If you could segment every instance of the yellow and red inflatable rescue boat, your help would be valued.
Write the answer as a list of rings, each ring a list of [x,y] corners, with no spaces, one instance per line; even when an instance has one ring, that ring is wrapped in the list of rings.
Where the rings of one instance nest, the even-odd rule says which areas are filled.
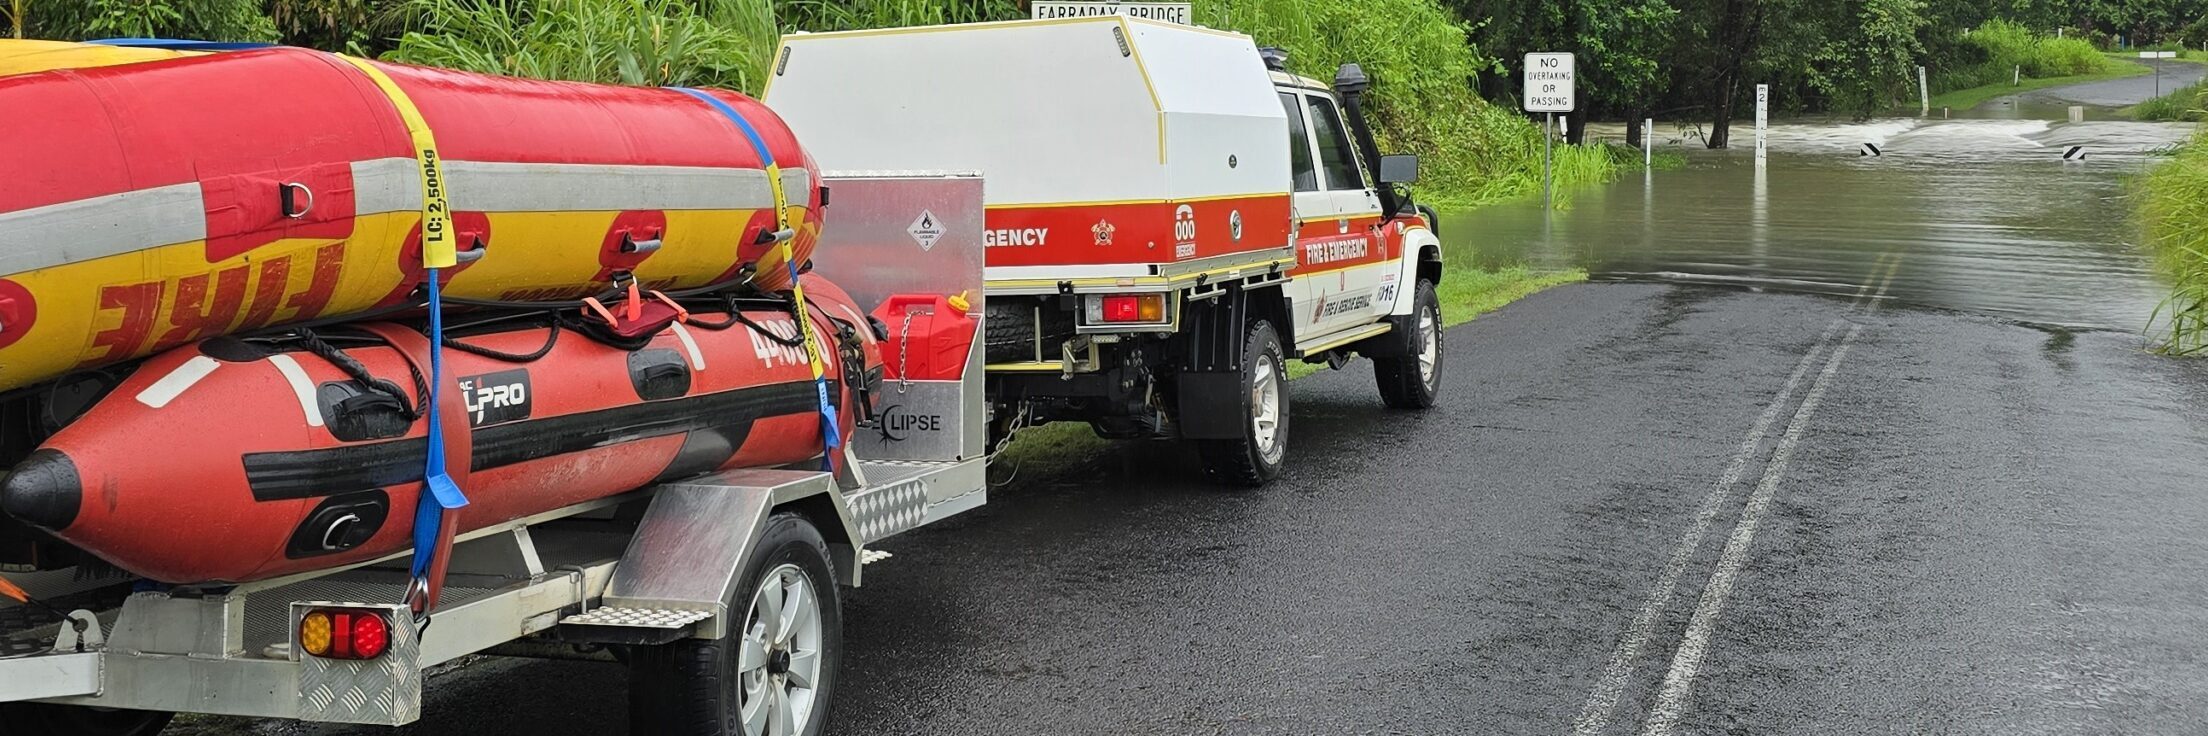
[[[0,220],[0,391],[36,384],[78,368],[125,361],[228,332],[369,313],[411,304],[423,277],[420,225],[427,186],[441,186],[448,197],[461,263],[441,271],[448,297],[510,301],[569,300],[603,292],[627,276],[648,289],[676,290],[744,280],[770,291],[790,286],[773,240],[781,200],[796,231],[792,258],[803,263],[818,233],[821,188],[817,171],[786,126],[764,106],[739,94],[525,80],[358,60],[292,47],[192,55],[89,49],[74,57],[48,43],[0,41],[0,69],[46,69],[0,77]],[[411,112],[434,137],[435,149],[422,156],[406,120]],[[445,181],[425,181],[423,159],[440,162]],[[763,161],[753,136],[771,153]]]

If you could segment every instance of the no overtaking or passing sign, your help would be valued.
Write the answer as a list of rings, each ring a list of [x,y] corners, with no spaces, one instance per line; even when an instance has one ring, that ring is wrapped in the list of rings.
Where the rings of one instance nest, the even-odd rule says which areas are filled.
[[[1572,53],[1530,53],[1525,56],[1523,76],[1524,88],[1522,97],[1526,112],[1573,112],[1576,106],[1575,81],[1576,60]]]
[[[1031,3],[1031,19],[1071,18],[1119,15],[1163,21],[1187,25],[1193,23],[1190,2],[1122,2],[1118,0],[1096,1],[1058,1],[1036,0]]]

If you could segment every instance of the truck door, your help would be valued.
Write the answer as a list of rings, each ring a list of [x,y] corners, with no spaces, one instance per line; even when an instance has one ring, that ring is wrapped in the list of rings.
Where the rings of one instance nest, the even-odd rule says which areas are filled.
[[[1368,324],[1388,309],[1382,304],[1383,274],[1392,279],[1386,241],[1374,232],[1381,219],[1380,207],[1363,176],[1350,135],[1331,96],[1321,93],[1302,92],[1284,96],[1284,103],[1296,103],[1303,110],[1290,112],[1292,137],[1302,120],[1310,158],[1297,157],[1295,205],[1300,219],[1297,282],[1306,286],[1308,301],[1299,302],[1299,335],[1324,335]],[[1315,175],[1306,181],[1303,166],[1309,166]]]

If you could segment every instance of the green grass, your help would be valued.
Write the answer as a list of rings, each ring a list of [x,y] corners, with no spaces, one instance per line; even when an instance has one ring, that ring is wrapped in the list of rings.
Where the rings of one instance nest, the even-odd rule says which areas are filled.
[[[2136,62],[2111,57],[2110,69],[2102,72],[2044,78],[2025,78],[2021,84],[2012,84],[2005,80],[1999,83],[1944,92],[1931,98],[1931,108],[1970,109],[1996,97],[2041,89],[2145,75],[2153,71],[2150,67]]]
[[[2124,114],[2136,120],[2170,122],[2208,122],[2208,97],[2208,80],[2181,87],[2163,96],[2123,110]]]
[[[2170,294],[2156,310],[2146,330],[2157,338],[2160,353],[2187,357],[2208,354],[2208,132],[2203,132],[2144,177],[2136,197],[2138,219],[2143,223],[2146,245],[2170,287]]]
[[[1467,266],[1447,269],[1436,295],[1442,303],[1444,324],[1452,326],[1469,321],[1550,287],[1587,281],[1588,275],[1584,270],[1538,271],[1519,266],[1489,271]],[[1048,477],[1081,467],[1087,460],[1110,449],[1114,442],[1096,437],[1086,424],[1058,423],[1022,430],[992,463],[992,480],[1002,484],[1014,478]],[[1325,370],[1324,364],[1290,362],[1288,376],[1292,381]]]

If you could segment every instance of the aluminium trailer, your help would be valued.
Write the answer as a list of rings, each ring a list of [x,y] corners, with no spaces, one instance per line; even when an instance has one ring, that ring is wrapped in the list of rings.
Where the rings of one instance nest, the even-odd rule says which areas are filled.
[[[893,433],[860,429],[845,447],[848,472],[746,468],[663,484],[463,534],[453,549],[443,602],[423,627],[414,626],[402,600],[408,577],[405,555],[349,567],[234,586],[162,588],[67,570],[12,576],[47,607],[0,606],[0,734],[95,736],[156,733],[177,712],[395,726],[418,720],[432,669],[478,654],[620,660],[631,668],[631,716],[635,733],[818,733],[828,712],[842,640],[839,586],[858,586],[863,566],[887,555],[872,544],[986,503],[985,429],[979,332],[985,328],[977,296],[962,369],[938,380],[889,380],[883,390],[910,414],[929,418]],[[982,181],[972,174],[868,172],[828,176],[836,203],[814,263],[865,305],[884,304],[891,295],[981,293]],[[386,621],[371,658],[338,658],[327,622]],[[875,334],[890,362],[938,349],[875,321]],[[917,306],[897,322],[944,317]],[[924,240],[909,227],[922,216],[935,223]],[[729,667],[737,676],[712,679],[701,667]]]

